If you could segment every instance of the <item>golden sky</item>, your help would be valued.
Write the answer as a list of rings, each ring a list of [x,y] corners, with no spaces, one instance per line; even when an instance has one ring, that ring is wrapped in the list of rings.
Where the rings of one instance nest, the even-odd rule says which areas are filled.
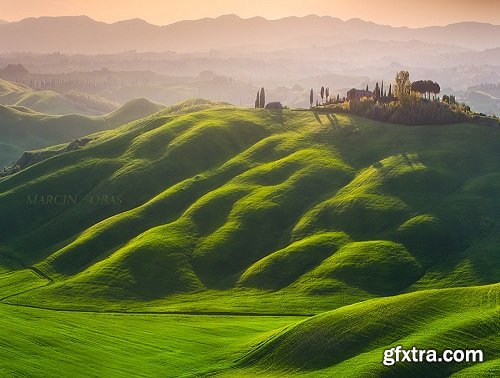
[[[488,22],[500,25],[500,0],[295,0],[0,0],[0,20],[15,21],[28,17],[72,15],[87,15],[99,21],[112,22],[133,18],[141,18],[153,24],[163,25],[185,19],[196,19],[206,17],[214,17],[224,14],[236,14],[245,18],[256,16],[261,16],[272,19],[288,16],[301,16],[310,14],[329,15],[343,19],[358,18],[384,24],[415,27],[433,25],[444,25],[455,22],[470,21]]]

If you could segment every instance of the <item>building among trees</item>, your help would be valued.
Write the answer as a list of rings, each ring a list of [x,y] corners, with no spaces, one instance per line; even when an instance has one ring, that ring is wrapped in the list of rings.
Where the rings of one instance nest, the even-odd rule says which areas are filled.
[[[350,101],[357,101],[362,100],[360,99],[364,97],[368,98],[372,98],[373,96],[373,92],[368,90],[360,90],[353,88],[347,92],[347,100]]]

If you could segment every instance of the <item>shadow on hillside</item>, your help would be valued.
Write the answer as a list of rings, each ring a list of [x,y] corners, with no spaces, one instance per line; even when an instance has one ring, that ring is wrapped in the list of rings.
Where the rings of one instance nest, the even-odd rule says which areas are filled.
[[[404,153],[403,155],[402,153],[403,158],[404,158],[406,163],[409,165],[407,166],[414,167],[415,163],[415,161],[414,161],[409,158],[409,154],[408,153]]]
[[[340,130],[341,128],[340,124],[337,119],[337,118],[331,115],[332,114],[327,114],[327,118],[329,121],[332,127],[336,130]]]
[[[282,125],[284,124],[283,111],[282,109],[270,109],[271,118],[273,122],[278,123]]]
[[[321,125],[323,125],[322,121],[321,120],[321,119],[317,113],[313,112],[315,118],[317,122]]]

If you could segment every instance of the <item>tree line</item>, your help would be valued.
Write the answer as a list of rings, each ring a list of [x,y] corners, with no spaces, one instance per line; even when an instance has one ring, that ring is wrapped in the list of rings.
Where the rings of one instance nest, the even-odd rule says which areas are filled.
[[[330,104],[336,102],[340,102],[342,99],[340,98],[340,94],[337,94],[337,96],[331,96],[329,87],[322,86],[320,90],[319,89],[319,94],[321,99],[321,103],[320,103],[319,99],[315,101],[317,106],[321,105],[320,104],[324,105],[326,104]],[[313,106],[315,97],[314,96],[314,88],[311,88],[309,96],[310,107],[312,108]],[[344,96],[343,100],[345,100]]]

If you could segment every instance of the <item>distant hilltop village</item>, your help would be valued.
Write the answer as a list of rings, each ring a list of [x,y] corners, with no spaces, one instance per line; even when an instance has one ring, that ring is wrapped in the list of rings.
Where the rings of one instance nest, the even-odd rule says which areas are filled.
[[[314,88],[310,90],[309,95],[310,109],[317,112],[346,113],[357,115],[384,122],[412,125],[441,124],[468,122],[474,122],[496,127],[500,127],[499,119],[495,116],[487,116],[482,113],[473,112],[467,104],[457,102],[454,95],[444,95],[440,98],[441,88],[439,84],[431,80],[419,80],[414,82],[410,82],[410,75],[408,71],[400,71],[396,74],[394,82],[389,84],[388,88],[384,87],[384,82],[377,82],[373,91],[369,90],[368,86],[364,89],[351,88],[342,99],[339,94],[331,97],[329,87],[322,86],[319,92],[319,98],[315,98]],[[263,87],[257,94],[255,108],[283,109],[281,102],[274,102],[266,104],[265,90]]]
[[[394,87],[392,83],[387,87],[384,87],[384,81],[376,83],[373,91],[369,90],[368,84],[365,89],[351,88],[345,96],[341,98],[339,93],[335,96],[330,96],[330,87],[324,86],[318,91],[319,97],[315,101],[315,93],[314,88],[310,89],[309,100],[311,108],[354,101],[361,101],[364,99],[372,99],[377,102],[386,103],[398,101],[404,96],[413,94],[418,96],[425,100],[429,100],[440,101],[441,99],[437,96],[441,91],[440,85],[436,82],[429,80],[421,80],[410,83],[408,71],[400,71],[396,76]],[[266,103],[266,93],[263,87],[257,93],[255,104],[255,108],[269,108],[274,109],[283,107],[280,102]],[[454,102],[455,97],[446,95],[442,97],[444,102]]]

